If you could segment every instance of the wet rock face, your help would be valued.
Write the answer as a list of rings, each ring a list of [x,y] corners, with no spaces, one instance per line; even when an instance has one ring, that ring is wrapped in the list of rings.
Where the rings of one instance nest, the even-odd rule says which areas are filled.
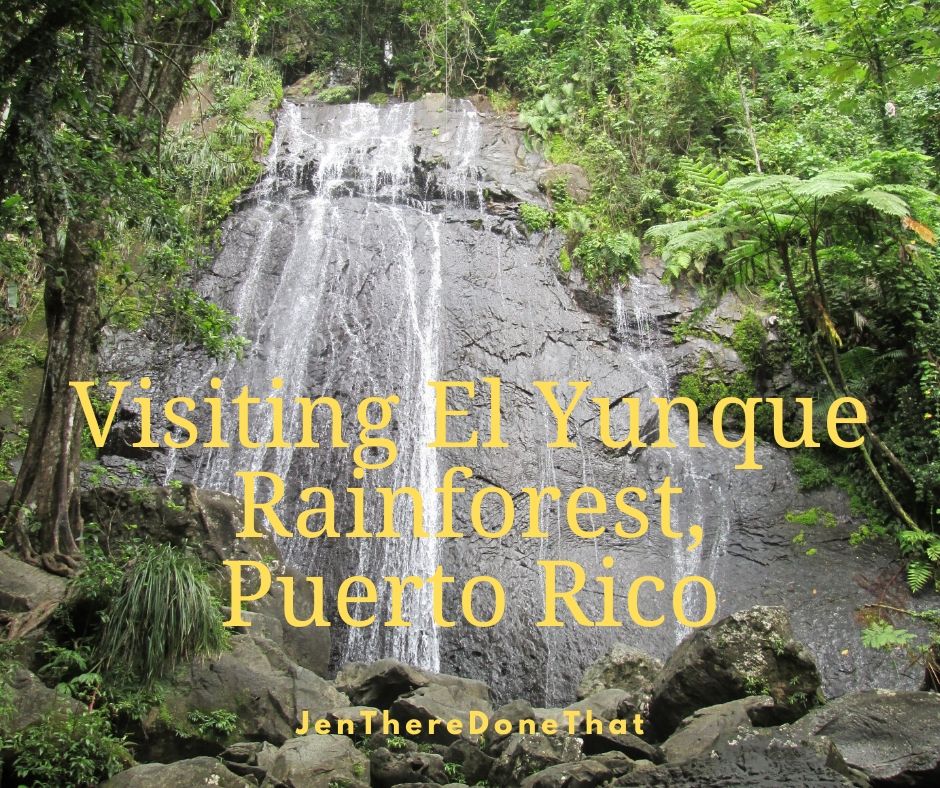
[[[174,395],[204,396],[210,376],[224,378],[223,396],[231,398],[245,385],[262,397],[279,376],[284,398],[327,394],[344,405],[346,436],[358,434],[353,405],[367,395],[396,393],[403,399],[393,430],[400,458],[392,469],[368,473],[366,487],[414,486],[430,500],[444,470],[459,464],[473,468],[467,498],[490,482],[516,494],[523,487],[556,486],[566,494],[586,484],[611,495],[625,486],[653,489],[667,476],[685,492],[673,502],[674,525],[702,524],[706,538],[695,553],[658,532],[658,502],[643,504],[653,524],[647,537],[629,542],[612,534],[616,513],[593,516],[606,533],[594,540],[579,539],[564,526],[565,511],[545,499],[539,512],[549,537],[523,540],[529,507],[517,507],[517,528],[504,539],[413,540],[281,540],[286,562],[301,575],[323,575],[328,590],[349,576],[429,575],[437,563],[456,579],[444,607],[458,627],[437,630],[430,622],[430,598],[421,595],[407,603],[411,629],[374,626],[348,631],[333,625],[333,664],[386,656],[488,682],[500,702],[518,696],[548,706],[571,701],[585,667],[619,641],[663,659],[688,632],[672,618],[671,589],[684,575],[705,575],[718,589],[718,615],[760,603],[782,604],[794,612],[793,631],[817,656],[828,692],[899,681],[886,656],[861,651],[850,611],[871,598],[855,577],[877,577],[891,559],[845,544],[846,525],[825,533],[811,559],[795,546],[785,512],[823,506],[844,519],[846,505],[837,495],[800,495],[785,454],[765,445],[757,449],[764,471],[735,472],[736,452],[720,448],[702,431],[705,449],[607,451],[598,440],[598,411],[585,400],[572,417],[573,449],[548,449],[553,425],[532,381],[593,380],[593,397],[675,395],[677,374],[695,367],[689,348],[672,342],[671,327],[696,305],[689,293],[672,293],[661,284],[656,260],[646,260],[646,273],[622,291],[598,292],[574,276],[562,280],[556,260],[563,240],[555,233],[526,235],[517,219],[520,202],[546,203],[537,186],[546,166],[524,148],[510,120],[481,116],[472,105],[430,97],[414,104],[287,107],[283,114],[267,174],[226,227],[223,248],[199,287],[235,315],[252,344],[242,360],[213,363],[195,351],[139,335],[114,337],[102,355],[102,375],[151,376],[157,400]],[[152,454],[147,464],[160,482],[168,475],[239,495],[235,470],[266,469],[287,479],[285,501],[296,501],[299,490],[316,484],[340,492],[351,484],[351,449],[291,450],[193,450]],[[668,616],[658,629],[578,627],[561,606],[562,628],[541,628],[544,575],[538,560],[578,561],[589,579],[579,598],[586,616],[600,618],[601,588],[590,578],[611,574],[617,579],[618,615],[626,621],[626,586],[640,574],[663,577],[667,592],[642,600],[646,617]],[[502,378],[503,436],[510,448],[427,450],[428,380],[479,380],[488,375]],[[508,590],[506,615],[497,626],[481,630],[461,623],[458,589],[476,574],[492,575]],[[478,391],[466,423],[454,423],[454,439],[476,429],[489,435],[487,393]],[[456,508],[457,530],[470,534],[469,502]],[[337,523],[349,523],[352,504],[338,494]],[[691,619],[703,611],[702,596],[689,593],[685,601]],[[670,430],[681,447],[689,426],[676,416]],[[480,592],[474,612],[484,619],[492,602]],[[307,505],[294,504],[281,510],[287,524]],[[377,502],[366,514],[371,523],[381,517]],[[612,571],[600,564],[607,554],[616,560]],[[411,513],[404,509],[401,530],[408,531]],[[712,342],[716,355],[731,352]]]
[[[940,695],[929,692],[890,692],[876,690],[843,696],[812,712],[791,726],[795,734],[815,737],[824,736],[836,745],[849,766],[864,771],[875,785],[907,786],[936,784],[940,779]]]

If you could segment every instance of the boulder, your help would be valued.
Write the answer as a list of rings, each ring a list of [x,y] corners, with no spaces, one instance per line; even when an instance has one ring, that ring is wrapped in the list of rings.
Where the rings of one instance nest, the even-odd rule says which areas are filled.
[[[379,710],[373,707],[359,706],[349,706],[333,709],[318,717],[328,720],[330,724],[330,732],[346,735],[364,736],[366,732],[366,725],[371,718],[373,730],[379,722],[381,715]],[[347,732],[351,722],[352,733]]]
[[[67,587],[66,580],[22,561],[5,552],[0,552],[0,635],[12,641],[18,638],[25,638],[19,650],[27,661],[36,641],[41,638],[41,626],[56,610],[66,595]]]
[[[48,714],[59,712],[80,714],[85,708],[81,703],[46,686],[39,678],[29,671],[22,667],[14,668],[2,689],[7,697],[0,698],[0,705],[10,712],[6,714],[0,714],[0,733],[12,734],[35,723]]]
[[[441,756],[422,752],[406,752],[394,753],[386,748],[379,748],[370,754],[371,775],[372,785],[378,788],[390,788],[408,783],[428,783],[443,785],[451,781],[444,767],[445,761]]]
[[[489,689],[481,682],[470,680],[458,680],[445,683],[433,683],[398,698],[392,705],[390,712],[393,717],[401,721],[418,720],[422,722],[421,733],[416,736],[419,740],[448,744],[459,737],[469,738],[468,729],[471,711],[479,711],[489,716],[494,712],[489,700]],[[460,735],[451,732],[443,725],[438,725],[431,730],[429,724],[432,720],[446,721],[458,719],[464,723]]]
[[[224,763],[229,770],[238,775],[255,778],[258,782],[262,781],[273,765],[278,748],[267,742],[239,742],[229,746],[219,755],[219,759]]]
[[[593,788],[609,780],[616,775],[601,762],[592,760],[583,760],[575,762],[559,764],[540,771],[524,779],[521,784],[521,788]]]
[[[660,763],[664,760],[664,756],[660,748],[645,741],[631,733],[613,733],[603,729],[599,733],[596,729],[589,732],[583,720],[578,729],[577,734],[583,741],[583,750],[585,754],[592,755],[610,752],[618,752],[636,760],[648,760],[654,763]]]
[[[291,788],[331,788],[336,785],[368,784],[370,779],[370,760],[356,748],[349,737],[336,735],[308,735],[292,739],[280,747],[269,772],[262,784],[263,788],[276,788],[285,784]]]
[[[621,714],[620,710],[625,708],[633,702],[633,695],[619,688],[610,688],[597,691],[578,701],[565,707],[565,711],[579,711],[584,715],[589,710],[593,716],[609,720],[628,717],[632,720],[633,714],[625,715]]]
[[[549,736],[540,733],[533,735],[512,734],[505,743],[503,748],[490,773],[489,780],[491,785],[506,786],[519,785],[526,777],[555,765],[577,761],[582,757],[580,740],[573,737],[558,735]]]
[[[513,730],[518,730],[520,720],[536,719],[539,723],[542,719],[551,718],[560,720],[560,710],[535,710],[527,701],[518,699],[501,706],[494,713],[492,718],[510,721]],[[491,724],[483,734],[484,746],[488,753],[498,755],[501,751],[504,744],[511,735],[511,731],[507,733],[498,733]]]
[[[769,732],[753,731],[717,746],[715,750],[680,764],[669,764],[651,769],[636,769],[614,781],[611,786],[668,786],[672,788],[701,788],[705,786],[725,786],[729,788],[777,788],[781,786],[823,788],[853,786],[852,774],[832,743],[823,740],[809,741],[792,736],[781,730]]]
[[[0,611],[11,614],[31,612],[50,605],[56,605],[64,598],[67,586],[66,580],[22,561],[5,552],[0,552]]]
[[[578,688],[578,697],[584,699],[603,690],[618,689],[626,693],[619,715],[624,717],[631,716],[636,713],[646,714],[654,682],[663,665],[661,661],[623,643],[617,643],[607,653],[588,667],[584,673]]]
[[[877,785],[924,785],[940,783],[940,695],[930,692],[873,690],[842,696],[811,712],[791,726],[793,734],[814,737],[824,735],[836,745],[849,766],[864,771]]]
[[[141,764],[117,774],[101,784],[101,788],[191,788],[195,786],[219,786],[219,788],[250,788],[256,784],[235,774],[214,758],[204,756],[168,764],[156,763]]]
[[[227,710],[237,715],[237,728],[226,741],[258,740],[281,744],[293,735],[304,709],[312,720],[332,709],[349,705],[348,698],[319,676],[293,662],[271,641],[246,635],[234,635],[231,649],[212,660],[197,661],[178,673],[161,708],[153,711],[144,721],[144,744],[151,758],[171,761],[180,746],[178,731],[187,731],[189,714],[195,711]]]
[[[348,695],[353,704],[388,709],[397,698],[429,684],[431,674],[393,659],[383,659],[370,663],[350,663],[345,665],[336,676],[334,683],[338,690]]]
[[[470,785],[475,785],[480,782],[486,782],[495,763],[496,759],[482,750],[477,744],[464,739],[458,739],[449,746],[445,761],[462,764],[465,780]]]
[[[588,756],[587,760],[595,761],[600,763],[610,772],[612,779],[626,774],[632,771],[636,768],[637,763],[622,752],[614,751]],[[652,768],[652,762],[646,761],[642,761]]]
[[[681,762],[711,752],[718,744],[729,741],[739,735],[740,729],[751,730],[757,723],[772,724],[765,715],[773,712],[776,706],[772,698],[765,696],[754,696],[708,707],[697,710],[683,721],[678,729],[661,745],[667,762]]]
[[[656,736],[663,739],[673,732],[684,718],[697,709],[757,694],[766,694],[774,699],[781,717],[792,721],[820,702],[820,674],[808,650],[794,639],[787,611],[782,608],[758,606],[729,616],[710,626],[697,631],[683,641],[666,663],[655,685],[650,706],[650,719]]]
[[[586,202],[590,198],[591,189],[590,182],[586,173],[580,166],[570,163],[563,163],[545,168],[538,176],[538,186],[545,191],[550,191],[556,183],[561,183],[564,187],[567,194],[572,200],[578,203]]]

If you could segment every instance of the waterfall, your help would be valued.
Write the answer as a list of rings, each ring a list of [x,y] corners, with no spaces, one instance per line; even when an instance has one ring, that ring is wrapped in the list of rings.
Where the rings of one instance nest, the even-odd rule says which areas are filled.
[[[456,210],[481,211],[483,192],[476,164],[481,138],[478,114],[467,101],[440,106],[439,148],[433,171],[419,165],[413,103],[378,107],[366,103],[315,109],[289,104],[281,111],[264,174],[249,196],[254,206],[240,228],[242,238],[229,238],[216,267],[233,267],[237,288],[227,297],[242,333],[251,341],[245,357],[205,371],[203,384],[215,375],[223,379],[221,397],[234,397],[243,386],[284,398],[284,424],[300,424],[298,397],[334,396],[348,410],[365,395],[401,397],[392,427],[399,457],[388,469],[368,472],[362,482],[353,481],[349,450],[246,449],[230,434],[231,448],[201,455],[194,480],[200,486],[238,493],[236,470],[269,470],[296,487],[320,486],[338,490],[357,483],[366,489],[366,523],[378,523],[383,513],[370,492],[378,487],[415,487],[423,496],[425,529],[432,534],[439,528],[439,457],[430,447],[434,430],[433,392],[426,382],[439,378],[441,291],[449,217]],[[436,671],[440,666],[440,648],[428,587],[405,595],[404,617],[411,627],[350,629],[339,659],[393,657]],[[349,562],[363,576],[431,576],[439,562],[437,539],[413,539],[411,504],[396,501],[395,524],[403,537],[361,546]],[[279,539],[285,562],[306,574],[333,570],[318,561],[319,540]],[[259,437],[271,431],[271,412],[256,422]],[[360,426],[347,415],[346,438],[350,438]],[[380,621],[388,606],[381,598],[374,612]],[[337,523],[345,516],[338,498]]]

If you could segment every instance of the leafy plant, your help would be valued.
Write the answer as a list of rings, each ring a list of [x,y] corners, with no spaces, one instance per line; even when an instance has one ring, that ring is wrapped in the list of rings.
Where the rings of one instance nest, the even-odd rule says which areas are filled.
[[[11,763],[13,772],[20,780],[41,788],[58,788],[63,785],[79,788],[96,785],[121,770],[129,767],[133,761],[125,746],[125,738],[114,735],[108,717],[102,712],[94,711],[76,715],[52,714],[16,733],[5,742],[5,747],[12,752]]]
[[[128,566],[120,589],[105,613],[99,653],[107,670],[121,663],[149,684],[166,675],[182,661],[218,653],[226,642],[220,611],[212,591],[205,568],[197,559],[169,546],[160,546],[145,552]]]
[[[216,738],[224,738],[233,733],[237,728],[238,718],[235,713],[222,709],[203,712],[198,710],[191,711],[188,715],[188,720],[202,737]]]
[[[522,203],[519,207],[519,213],[523,223],[530,232],[543,232],[551,227],[553,219],[551,212],[539,206],[528,203]]]

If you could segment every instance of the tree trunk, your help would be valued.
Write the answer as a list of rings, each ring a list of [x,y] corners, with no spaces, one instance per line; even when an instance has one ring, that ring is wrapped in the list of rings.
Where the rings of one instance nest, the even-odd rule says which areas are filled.
[[[77,417],[77,397],[68,382],[91,379],[94,372],[100,318],[97,297],[98,258],[95,249],[100,233],[98,225],[68,227],[64,252],[47,259],[44,299],[48,343],[43,382],[21,468],[10,500],[7,523],[14,545],[26,559],[58,574],[68,574],[75,569],[82,530],[77,479],[80,461],[82,420]]]

